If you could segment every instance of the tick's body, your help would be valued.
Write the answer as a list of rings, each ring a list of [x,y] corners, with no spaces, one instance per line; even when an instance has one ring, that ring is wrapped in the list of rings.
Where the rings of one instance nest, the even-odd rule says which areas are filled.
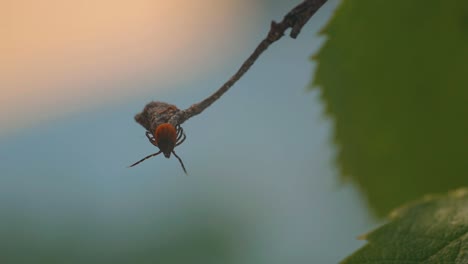
[[[171,153],[178,159],[185,173],[187,173],[184,165],[182,161],[179,156],[175,153],[174,148],[184,142],[185,138],[186,138],[185,134],[180,126],[175,127],[168,123],[163,123],[157,127],[153,133],[147,131],[146,135],[149,140],[154,146],[158,147],[160,151],[156,153],[150,155],[131,165],[130,168],[142,162],[147,159],[160,154],[163,153],[166,158],[170,158]]]
[[[175,127],[167,123],[165,123],[158,126],[154,132],[155,133],[146,132],[146,135],[151,143],[159,148],[164,154],[166,158],[169,158],[173,150],[177,143],[177,138],[179,134]],[[183,130],[178,130],[181,131]]]

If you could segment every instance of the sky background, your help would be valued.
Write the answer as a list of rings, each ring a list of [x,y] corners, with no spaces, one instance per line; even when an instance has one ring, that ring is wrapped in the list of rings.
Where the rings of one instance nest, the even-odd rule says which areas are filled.
[[[332,120],[325,116],[318,90],[308,91],[315,64],[309,60],[325,39],[317,34],[331,16],[338,2],[331,0],[310,20],[296,40],[286,37],[271,46],[244,77],[223,97],[204,112],[183,124],[188,139],[177,149],[190,175],[185,176],[176,159],[153,158],[131,169],[126,167],[156,150],[145,137],[145,130],[132,119],[151,100],[166,101],[184,109],[209,95],[230,77],[266,34],[271,20],[280,20],[298,1],[201,1],[187,3],[176,1],[45,1],[40,3],[33,1],[7,1],[0,10],[0,21],[3,26],[0,74],[0,211],[0,262],[5,263],[31,263],[39,260],[45,263],[136,263],[186,263],[185,257],[195,263],[336,263],[365,243],[355,238],[377,225],[360,194],[352,185],[341,182],[335,162],[336,148],[332,143]]]

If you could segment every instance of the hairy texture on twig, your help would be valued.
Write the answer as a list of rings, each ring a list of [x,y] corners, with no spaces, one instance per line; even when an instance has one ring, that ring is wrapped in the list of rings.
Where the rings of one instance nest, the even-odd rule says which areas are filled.
[[[143,111],[135,116],[135,121],[142,125],[146,130],[154,134],[156,129],[160,124],[167,123],[171,117],[175,115],[176,113],[181,111],[174,105],[163,102],[154,101],[149,103],[144,107]]]
[[[255,50],[241,66],[237,72],[213,94],[204,100],[191,106],[187,109],[182,111],[178,111],[168,120],[173,126],[181,124],[193,116],[199,114],[217,100],[245,74],[263,52],[273,43],[280,39],[288,28],[292,28],[290,35],[291,38],[296,38],[305,24],[311,17],[327,0],[305,0],[285,15],[282,21],[278,23],[274,21],[271,22],[270,29],[266,38],[261,41]]]

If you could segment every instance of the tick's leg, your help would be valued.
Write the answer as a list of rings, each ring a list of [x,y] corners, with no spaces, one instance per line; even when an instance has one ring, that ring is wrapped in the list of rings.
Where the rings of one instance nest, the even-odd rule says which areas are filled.
[[[159,154],[163,152],[161,151],[158,152],[153,154],[151,154],[140,160],[129,166],[130,167],[132,167],[144,161],[149,158],[159,155]]]
[[[185,141],[186,137],[185,133],[182,132],[182,134],[180,138],[179,137],[177,144],[176,142],[176,146],[177,146],[181,144]]]
[[[156,141],[153,136],[148,130],[146,133],[146,135],[150,142],[151,143],[156,146],[157,146],[156,143]]]
[[[179,161],[185,174],[188,175],[182,160],[173,150],[172,152],[174,155]]]
[[[178,126],[177,135],[177,137],[176,142],[180,140],[184,134],[184,132],[182,128],[183,127]]]
[[[149,141],[154,142],[155,140],[152,134],[153,133],[148,132],[150,131],[145,131],[147,132],[145,133],[147,137],[149,140]]]

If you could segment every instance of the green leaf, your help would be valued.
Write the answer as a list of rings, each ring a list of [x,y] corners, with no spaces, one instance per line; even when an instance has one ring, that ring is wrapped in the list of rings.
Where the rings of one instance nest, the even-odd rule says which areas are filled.
[[[342,262],[345,264],[362,263],[468,263],[468,188],[455,191],[444,197],[427,197],[420,201],[394,211],[391,216],[392,221],[365,236],[369,243]]]
[[[468,0],[396,0],[392,1],[374,0],[344,0],[324,32],[328,40],[314,58],[318,63],[313,85],[320,87],[326,110],[335,123],[334,132],[338,150],[337,160],[344,179],[351,179],[362,190],[377,216],[384,216],[393,208],[408,201],[416,199],[427,193],[440,193],[468,184]]]

